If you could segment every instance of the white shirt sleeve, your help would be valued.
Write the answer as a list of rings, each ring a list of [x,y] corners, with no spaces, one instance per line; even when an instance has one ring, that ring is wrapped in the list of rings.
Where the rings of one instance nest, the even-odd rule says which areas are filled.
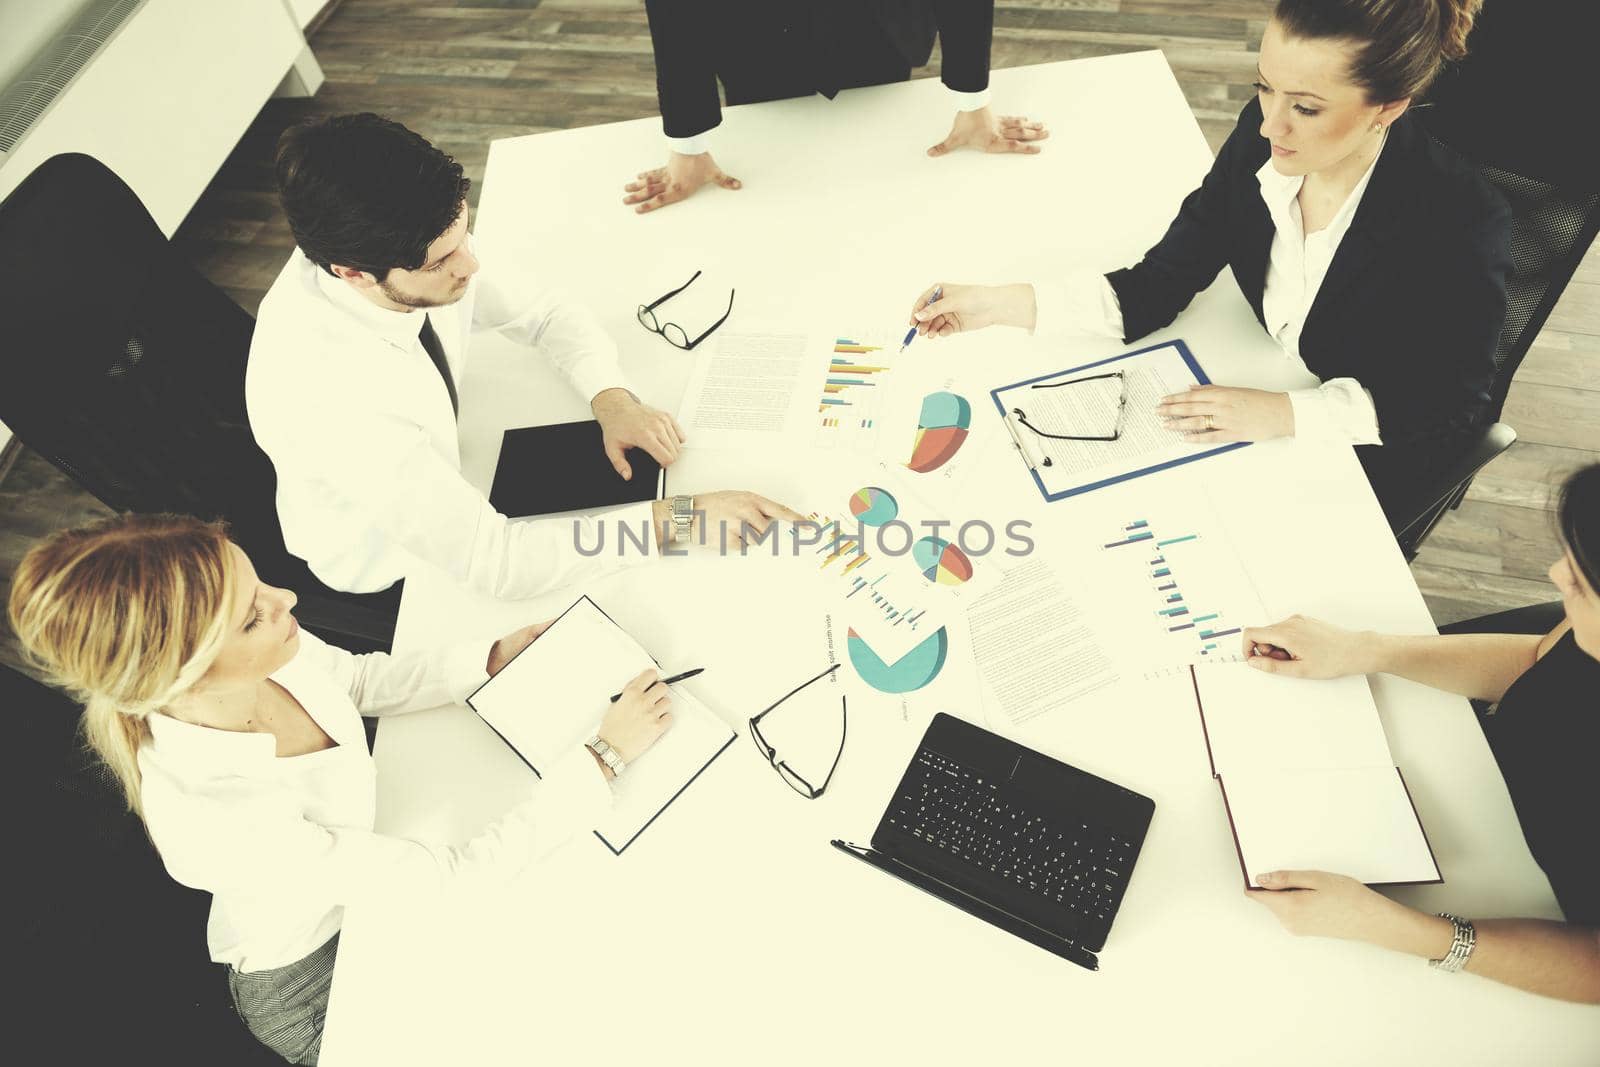
[[[610,808],[611,791],[589,750],[579,747],[552,766],[543,779],[532,782],[528,796],[478,836],[461,846],[437,846],[348,826],[325,826],[311,821],[270,795],[239,803],[225,797],[191,798],[170,812],[148,811],[152,836],[171,875],[182,884],[220,894],[234,893],[266,898],[278,893],[343,905],[428,899],[449,884],[476,888],[508,883],[521,869],[579,832],[595,828]]]
[[[491,642],[480,640],[457,643],[419,653],[397,654],[383,653],[355,654],[327,643],[302,630],[300,655],[309,659],[349,695],[357,710],[364,716],[376,717],[464,702],[467,696],[488,680],[487,663]]]
[[[682,155],[696,155],[703,154],[709,151],[708,132],[686,137],[665,137],[669,150]]]
[[[1048,335],[1061,333],[1122,338],[1124,330],[1120,305],[1114,289],[1102,273],[1082,272],[1057,281],[1033,284],[1036,306],[1034,335]]]
[[[608,388],[629,388],[619,366],[616,345],[589,309],[574,301],[559,289],[543,289],[533,280],[514,271],[498,274],[486,269],[481,271],[473,311],[473,327],[495,330],[523,344],[541,347],[555,367],[565,376],[586,403]]]
[[[1296,437],[1306,440],[1352,444],[1382,444],[1375,409],[1371,394],[1353,378],[1334,378],[1316,387],[1288,391],[1293,413]]]
[[[324,412],[307,410],[304,417],[343,423],[339,448],[328,448],[323,455],[323,480],[339,489],[350,508],[368,517],[387,541],[442,569],[457,581],[501,599],[521,599],[644,561],[656,554],[649,502],[621,509],[599,518],[586,516],[513,522],[496,511],[485,497],[439,454],[420,427],[393,416],[335,408]]]
[[[989,88],[973,92],[950,89],[948,90],[954,99],[957,111],[962,112],[975,111],[988,106],[991,101],[991,94]]]

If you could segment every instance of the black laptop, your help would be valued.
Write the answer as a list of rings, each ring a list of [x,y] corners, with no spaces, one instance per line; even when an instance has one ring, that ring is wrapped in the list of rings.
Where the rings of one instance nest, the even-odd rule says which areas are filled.
[[[871,849],[835,839],[834,846],[1056,955],[1094,971],[1126,889],[1155,809],[1150,799],[942,712],[935,716],[872,837]]]

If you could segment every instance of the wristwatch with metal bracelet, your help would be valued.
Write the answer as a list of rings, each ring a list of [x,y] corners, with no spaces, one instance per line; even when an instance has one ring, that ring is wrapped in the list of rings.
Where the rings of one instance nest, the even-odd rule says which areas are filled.
[[[606,766],[612,773],[613,778],[620,777],[627,765],[614,748],[598,735],[594,733],[585,744]]]
[[[687,543],[689,539],[694,515],[693,496],[679,495],[671,499],[672,542],[676,544]]]

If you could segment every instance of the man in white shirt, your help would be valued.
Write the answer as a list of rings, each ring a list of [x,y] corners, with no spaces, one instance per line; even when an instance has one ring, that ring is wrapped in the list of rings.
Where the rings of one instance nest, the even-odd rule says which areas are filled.
[[[278,510],[286,544],[330,587],[360,594],[387,589],[424,561],[493,596],[520,598],[653,555],[672,537],[670,505],[662,500],[621,510],[610,519],[611,539],[597,519],[511,523],[460,475],[456,393],[472,329],[492,329],[543,350],[590,406],[602,428],[605,450],[622,477],[632,476],[624,450],[641,447],[665,467],[676,459],[685,438],[672,416],[641,403],[626,387],[612,342],[589,312],[552,291],[500,282],[480,265],[468,228],[468,180],[453,159],[398,123],[365,114],[332,117],[290,128],[280,141],[276,163],[279,192],[298,246],[260,306],[245,379],[251,429],[276,468]],[[762,530],[775,518],[799,520],[797,513],[750,493],[711,493],[694,498],[695,521],[739,535],[744,523]]]

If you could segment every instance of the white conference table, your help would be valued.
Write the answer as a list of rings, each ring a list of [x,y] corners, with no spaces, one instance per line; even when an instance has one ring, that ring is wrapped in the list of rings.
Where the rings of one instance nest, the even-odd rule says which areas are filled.
[[[1541,999],[1358,944],[1292,937],[1246,896],[1185,677],[1123,686],[1110,698],[1001,732],[1155,798],[1157,814],[1097,974],[1070,965],[833,851],[830,837],[867,841],[927,719],[855,714],[834,786],[814,803],[790,793],[743,736],[621,858],[584,836],[534,866],[506,892],[415,907],[354,909],[346,916],[322,1055],[325,1065],[657,1061],[671,1064],[1034,1061],[1101,1055],[1132,1063],[1594,1063],[1600,1053],[1600,1011]],[[542,270],[600,313],[645,399],[676,411],[692,361],[634,323],[634,309],[702,269],[700,302],[674,319],[709,323],[736,285],[739,322],[899,322],[914,295],[933,280],[1010,281],[1129,263],[1158,236],[1211,157],[1163,55],[1150,52],[994,72],[996,107],[1048,119],[1053,135],[1038,158],[923,157],[951,117],[935,80],[727,110],[715,147],[720,164],[745,182],[641,219],[619,205],[621,180],[662,155],[655,119],[495,142],[477,224],[481,242]],[[701,555],[659,562],[520,604],[495,603],[428,573],[408,579],[395,648],[502,632],[556,612],[588,591],[663,661],[711,667],[691,688],[734,726],[827,662],[818,622],[802,607],[763,600],[766,563]],[[1102,491],[1145,501],[1181,480],[1200,481],[1235,521],[1240,550],[1270,612],[1311,612],[1348,625],[1427,633],[1433,625],[1352,454],[1283,440]],[[1408,904],[1476,916],[1560,917],[1546,880],[1529,856],[1502,781],[1466,702],[1387,676],[1372,681],[1387,734],[1447,880],[1392,892]],[[463,842],[494,820],[525,788],[525,767],[463,706],[384,720],[377,739],[379,831],[440,843]],[[462,388],[463,466],[473,483],[488,487],[502,428],[585,417],[585,406],[536,358],[488,335],[478,338]],[[1280,387],[1296,384],[1226,273],[1162,337],[1183,337],[1218,382]],[[1052,342],[995,330],[924,347],[924,359],[993,365],[993,386],[1121,350],[1115,341]],[[674,493],[740,486],[789,500],[804,492],[806,457],[689,450],[668,476]],[[990,449],[982,483],[1039,526],[1039,550],[1049,552],[1084,504],[1042,504],[1008,449]],[[984,722],[980,707],[939,709]]]

